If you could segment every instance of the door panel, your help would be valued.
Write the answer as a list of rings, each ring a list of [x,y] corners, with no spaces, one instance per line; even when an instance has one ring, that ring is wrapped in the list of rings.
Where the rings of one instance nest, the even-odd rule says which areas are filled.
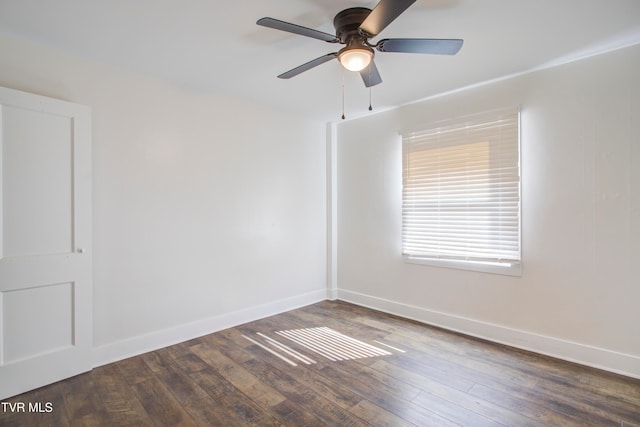
[[[92,369],[92,325],[91,256],[91,166],[90,111],[87,107],[0,87],[0,400]]]
[[[3,146],[3,163],[4,175],[3,192],[4,216],[3,221],[4,235],[2,253],[3,257],[59,253],[69,253],[72,249],[72,144],[71,134],[72,128],[71,118],[52,115],[8,106],[4,106],[2,110]]]
[[[3,363],[10,364],[32,357],[63,349],[70,348],[73,344],[73,283],[68,283],[16,290],[3,293],[2,307],[4,322],[12,327],[5,328],[3,340],[4,345]],[[48,319],[44,323],[39,319]]]

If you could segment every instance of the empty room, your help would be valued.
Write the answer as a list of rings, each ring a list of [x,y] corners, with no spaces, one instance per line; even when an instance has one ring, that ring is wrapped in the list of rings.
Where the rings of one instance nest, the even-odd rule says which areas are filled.
[[[0,0],[0,426],[554,426],[640,426],[640,3],[636,0],[351,0],[249,0],[235,4],[213,0],[20,0]]]

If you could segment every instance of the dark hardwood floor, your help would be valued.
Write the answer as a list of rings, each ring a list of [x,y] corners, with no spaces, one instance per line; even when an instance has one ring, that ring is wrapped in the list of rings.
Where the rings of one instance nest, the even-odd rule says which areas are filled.
[[[4,402],[40,402],[45,412],[39,413],[0,411],[0,426],[202,426],[322,426],[407,426],[640,426],[640,381],[464,336],[342,302],[325,301],[101,367],[82,375],[9,399]],[[333,361],[281,335],[277,331],[323,326],[374,346],[391,354],[349,360]],[[266,336],[318,362],[309,364],[273,345]],[[352,343],[338,336],[338,347],[353,349]]]

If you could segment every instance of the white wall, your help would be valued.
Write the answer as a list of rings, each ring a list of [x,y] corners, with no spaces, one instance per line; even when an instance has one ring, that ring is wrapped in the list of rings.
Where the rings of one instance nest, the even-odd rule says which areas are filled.
[[[92,62],[0,34],[0,85],[88,105],[93,111],[94,305],[94,342],[98,364],[262,316],[319,300],[326,296],[326,152],[325,125],[233,99],[193,93],[157,80]]]
[[[338,200],[338,297],[502,342],[640,377],[640,78],[640,45],[569,64],[458,92],[342,124],[337,126]],[[522,105],[522,162],[523,274],[521,278],[403,263],[400,254],[401,207],[401,146],[398,131],[425,123],[511,105]]]

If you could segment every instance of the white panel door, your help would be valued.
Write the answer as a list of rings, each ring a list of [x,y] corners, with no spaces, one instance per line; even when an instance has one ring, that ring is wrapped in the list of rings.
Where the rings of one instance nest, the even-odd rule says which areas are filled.
[[[92,365],[91,198],[91,115],[88,107],[0,87],[0,400],[90,370]]]

